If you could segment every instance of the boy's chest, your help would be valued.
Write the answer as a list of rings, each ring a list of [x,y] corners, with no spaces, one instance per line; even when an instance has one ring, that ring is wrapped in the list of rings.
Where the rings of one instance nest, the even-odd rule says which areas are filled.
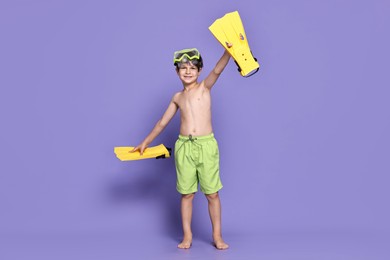
[[[179,106],[181,107],[194,106],[204,106],[210,104],[210,99],[211,101],[210,95],[211,94],[204,91],[197,91],[199,90],[195,91],[187,92],[182,93]]]

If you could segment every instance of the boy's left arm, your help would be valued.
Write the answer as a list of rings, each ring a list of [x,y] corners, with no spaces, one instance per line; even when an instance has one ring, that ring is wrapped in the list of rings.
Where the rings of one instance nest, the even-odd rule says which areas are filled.
[[[211,89],[228,63],[230,59],[230,55],[228,51],[226,49],[214,68],[206,78],[204,81],[204,84],[206,88]],[[229,46],[228,44],[228,47],[231,47],[231,45]]]

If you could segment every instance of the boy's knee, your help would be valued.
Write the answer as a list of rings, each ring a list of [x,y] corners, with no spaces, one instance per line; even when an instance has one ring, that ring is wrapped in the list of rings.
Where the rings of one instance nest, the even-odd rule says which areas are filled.
[[[206,194],[206,198],[210,201],[211,200],[215,200],[219,198],[218,192],[210,194]]]
[[[194,198],[195,194],[193,193],[189,194],[182,194],[182,199],[191,200]]]

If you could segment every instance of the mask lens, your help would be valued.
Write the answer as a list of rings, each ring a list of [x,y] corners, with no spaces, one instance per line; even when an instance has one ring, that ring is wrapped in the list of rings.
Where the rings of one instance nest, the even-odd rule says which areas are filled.
[[[198,50],[194,48],[195,49],[186,49],[179,51],[175,52],[174,55],[174,63],[181,62],[188,62],[188,60],[197,59],[199,59],[200,55]],[[183,60],[186,59],[186,61]]]
[[[195,51],[191,51],[186,53],[189,57],[191,59],[195,58],[195,57],[199,56],[199,53],[198,52],[194,50]]]

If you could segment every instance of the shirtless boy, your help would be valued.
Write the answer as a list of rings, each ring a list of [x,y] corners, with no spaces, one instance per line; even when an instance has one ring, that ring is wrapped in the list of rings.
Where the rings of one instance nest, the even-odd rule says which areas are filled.
[[[210,91],[229,61],[230,55],[226,50],[215,67],[205,79],[199,83],[198,78],[202,70],[203,64],[202,59],[197,49],[185,49],[174,53],[174,62],[177,74],[182,82],[184,89],[174,95],[168,107],[162,117],[157,123],[149,134],[132,152],[138,151],[142,154],[148,146],[163,130],[174,116],[178,109],[180,109],[181,120],[179,137],[175,144],[175,162],[177,173],[177,191],[182,194],[181,201],[181,212],[184,237],[178,247],[182,249],[190,248],[192,243],[192,236],[191,225],[193,200],[199,181],[201,190],[205,195],[208,201],[208,206],[210,217],[212,224],[213,242],[217,249],[225,249],[229,248],[222,238],[221,227],[221,205],[218,192],[222,187],[219,174],[219,156],[218,145],[214,137],[211,119],[211,98]],[[232,47],[229,43],[227,47]]]

